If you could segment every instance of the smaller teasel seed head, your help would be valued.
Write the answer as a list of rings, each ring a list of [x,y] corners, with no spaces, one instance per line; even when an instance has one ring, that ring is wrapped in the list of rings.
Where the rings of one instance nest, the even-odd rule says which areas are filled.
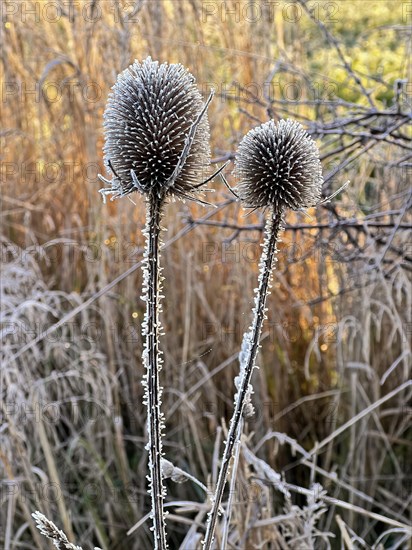
[[[112,187],[101,190],[103,196],[111,194],[113,199],[137,191],[143,194],[163,198],[167,195],[183,198],[190,198],[194,191],[194,187],[202,181],[202,176],[210,161],[209,128],[206,112],[201,115],[205,105],[192,74],[180,64],[159,63],[148,57],[141,63],[136,61],[120,74],[109,95],[104,115],[105,144],[103,148],[105,168],[114,178],[110,181],[100,176],[103,181]]]
[[[236,154],[234,173],[239,181],[236,191],[245,206],[254,208],[259,207],[271,206],[279,211],[288,208],[296,210],[313,206],[319,201],[323,182],[322,170],[317,145],[304,129],[297,121],[289,120],[281,120],[277,123],[271,120],[249,131],[241,141]]]

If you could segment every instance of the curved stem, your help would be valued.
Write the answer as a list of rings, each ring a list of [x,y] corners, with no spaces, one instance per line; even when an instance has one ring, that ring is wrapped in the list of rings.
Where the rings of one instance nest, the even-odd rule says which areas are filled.
[[[146,242],[146,247],[144,271],[144,287],[146,306],[146,313],[143,328],[145,339],[145,345],[143,356],[146,371],[144,382],[146,387],[145,396],[145,403],[147,407],[147,426],[149,439],[147,448],[149,455],[149,476],[150,484],[149,491],[151,495],[155,550],[167,550],[167,544],[163,503],[165,492],[161,467],[163,418],[160,410],[162,390],[159,381],[159,374],[161,367],[161,360],[158,342],[160,329],[159,317],[160,309],[160,271],[159,260],[160,234],[161,230],[160,224],[162,205],[162,200],[150,194],[147,203],[147,217],[145,230]]]
[[[263,250],[260,261],[260,267],[259,284],[255,300],[254,316],[249,335],[249,343],[245,360],[241,366],[241,380],[239,390],[235,399],[235,407],[230,424],[215,493],[213,499],[211,512],[209,513],[204,543],[204,550],[210,550],[214,539],[214,534],[228,474],[230,462],[237,439],[242,435],[238,431],[245,403],[250,392],[250,382],[254,367],[259,345],[263,322],[265,318],[265,306],[270,284],[273,263],[277,250],[276,246],[283,221],[283,212],[273,211],[267,222]]]

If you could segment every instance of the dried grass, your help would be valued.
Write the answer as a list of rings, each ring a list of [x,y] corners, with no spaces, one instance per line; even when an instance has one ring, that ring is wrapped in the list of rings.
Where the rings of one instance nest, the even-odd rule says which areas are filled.
[[[97,172],[102,170],[102,113],[106,96],[118,72],[137,57],[151,56],[185,63],[209,92],[210,84],[264,82],[273,68],[273,59],[290,52],[289,66],[309,71],[304,49],[313,29],[303,17],[299,27],[262,17],[255,25],[243,19],[239,25],[217,19],[202,20],[202,2],[195,2],[137,3],[135,15],[119,2],[117,20],[109,2],[93,2],[103,13],[94,20],[62,17],[59,23],[13,17],[2,52],[3,82],[15,87],[2,104],[0,141],[9,176],[2,185],[1,392],[0,459],[1,494],[0,541],[6,549],[47,547],[30,515],[36,509],[60,526],[71,540],[85,548],[144,550],[152,547],[146,514],[149,509],[145,475],[147,459],[143,391],[135,367],[142,350],[140,326],[144,310],[138,296],[143,238],[134,229],[144,225],[144,208],[124,201],[110,207],[110,219],[106,223],[97,194]],[[219,525],[217,545],[226,536],[229,548],[407,548],[410,541],[411,504],[410,435],[411,302],[408,198],[395,145],[383,140],[339,171],[337,184],[351,178],[352,184],[337,204],[340,215],[358,222],[344,228],[326,207],[313,214],[314,221],[291,216],[287,223],[304,229],[287,230],[279,255],[279,269],[268,305],[270,320],[264,327],[262,355],[254,384],[256,415],[245,424],[230,526]],[[175,483],[168,479],[170,548],[199,549],[208,505],[200,483],[213,488],[226,427],[222,420],[230,417],[238,351],[249,320],[256,270],[255,253],[259,251],[261,218],[244,218],[223,187],[218,187],[214,213],[170,205],[167,221],[169,244],[164,248],[165,284],[163,402],[167,427],[164,445],[167,460],[200,482]],[[242,133],[267,116],[266,106],[236,89],[245,101],[231,100],[220,85],[210,112],[214,158],[229,158]],[[309,93],[305,87],[301,103],[280,100],[270,107],[312,120],[333,119],[334,112],[304,102]],[[327,156],[344,139],[332,135],[323,139],[324,164],[346,159],[346,153]],[[39,82],[51,95],[53,82],[63,91],[59,99],[29,92]],[[83,97],[89,83],[102,92],[94,102]],[[203,221],[227,224],[227,228],[185,223],[202,216]],[[285,71],[281,82],[295,82],[299,74]],[[255,230],[237,231],[238,224],[254,226]],[[378,220],[390,227],[373,227]],[[52,178],[44,168],[57,170]]]

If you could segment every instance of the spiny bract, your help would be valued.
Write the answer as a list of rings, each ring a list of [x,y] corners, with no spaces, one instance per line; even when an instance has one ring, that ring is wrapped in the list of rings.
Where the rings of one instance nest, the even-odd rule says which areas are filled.
[[[105,143],[103,150],[106,169],[113,174],[110,189],[102,190],[104,194],[113,194],[113,199],[137,191],[163,197],[168,194],[181,198],[187,198],[193,190],[193,186],[200,183],[205,169],[210,163],[209,128],[206,114],[200,119],[188,156],[182,166],[181,159],[189,133],[205,106],[193,75],[180,64],[159,63],[148,57],[141,63],[136,61],[120,74],[109,96],[104,115]]]
[[[271,205],[279,210],[285,208],[298,209],[313,206],[319,201],[323,182],[322,171],[317,145],[298,122],[289,120],[281,120],[277,123],[271,120],[249,131],[242,140],[237,150],[234,171],[239,180],[237,188],[237,194],[247,207],[261,207]]]

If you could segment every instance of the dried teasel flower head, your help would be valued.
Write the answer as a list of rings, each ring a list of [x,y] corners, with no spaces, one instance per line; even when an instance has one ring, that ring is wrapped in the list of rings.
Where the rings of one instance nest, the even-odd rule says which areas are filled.
[[[136,61],[120,74],[110,93],[104,115],[105,144],[103,149],[105,166],[113,175],[112,181],[99,177],[112,187],[101,190],[103,197],[111,193],[112,199],[129,194],[135,191],[163,198],[167,195],[179,198],[192,198],[194,187],[199,185],[204,170],[210,163],[209,128],[206,113],[206,108],[193,76],[180,64],[159,63],[148,57],[141,63]]]
[[[271,206],[280,211],[286,208],[297,209],[305,208],[315,205],[320,199],[323,181],[322,170],[317,145],[298,122],[289,119],[281,120],[277,123],[271,120],[253,129],[246,134],[239,145],[236,155],[234,172],[238,179],[237,194],[246,207],[258,207]]]

